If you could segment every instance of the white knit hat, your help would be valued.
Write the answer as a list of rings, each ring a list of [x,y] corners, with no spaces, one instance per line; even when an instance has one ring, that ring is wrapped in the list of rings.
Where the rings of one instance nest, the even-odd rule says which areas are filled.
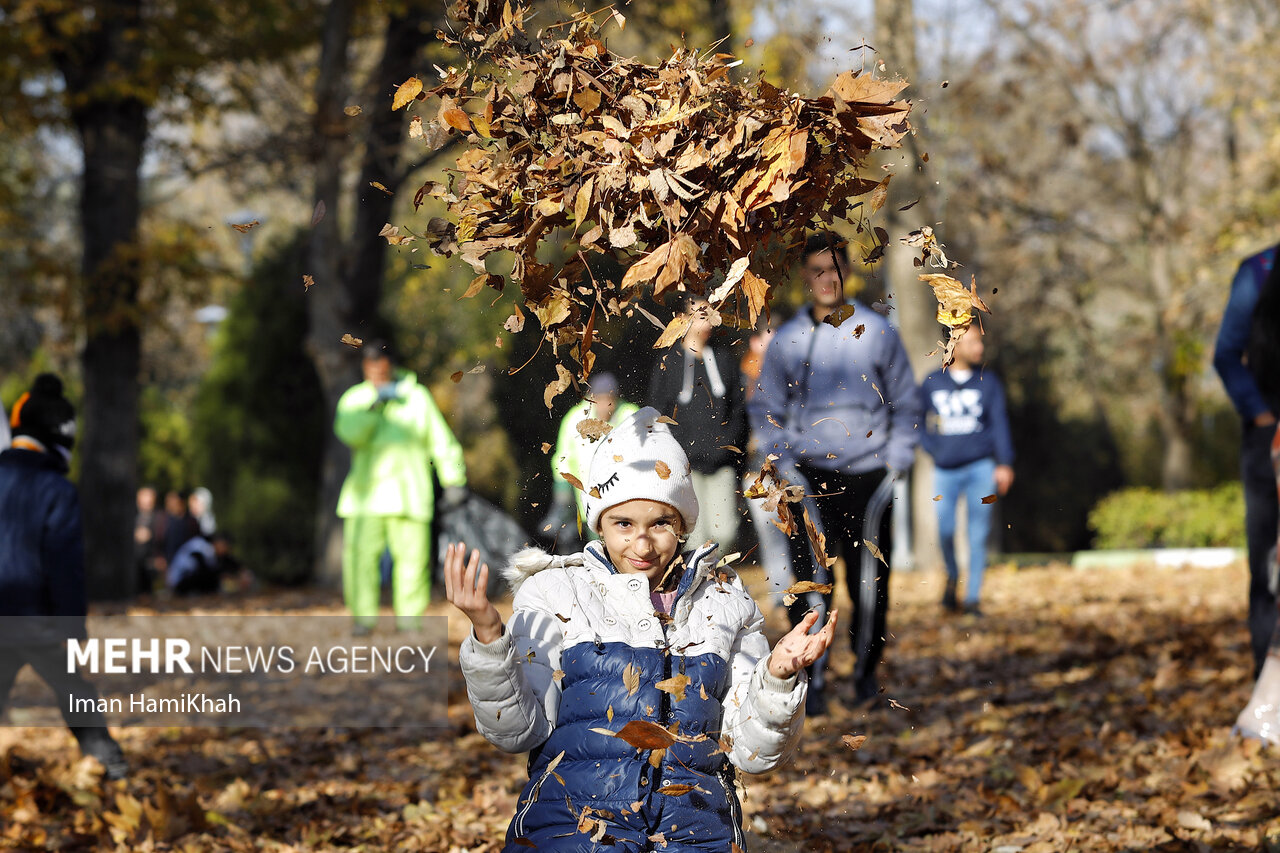
[[[645,407],[614,427],[600,443],[592,457],[587,482],[582,484],[587,492],[586,507],[588,528],[596,531],[601,514],[609,508],[633,499],[647,499],[662,502],[675,508],[682,515],[686,533],[696,525],[699,508],[690,475],[691,469],[685,452],[666,424],[658,421],[660,413],[652,407]]]

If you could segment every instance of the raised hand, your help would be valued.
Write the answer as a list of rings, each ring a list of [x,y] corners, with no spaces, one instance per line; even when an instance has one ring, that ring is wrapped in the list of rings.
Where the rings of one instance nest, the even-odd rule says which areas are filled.
[[[777,642],[770,656],[768,666],[771,674],[778,678],[788,678],[818,660],[825,652],[833,641],[838,612],[833,610],[825,626],[815,634],[808,633],[818,620],[820,614],[816,611],[811,611],[786,635]]]
[[[488,566],[480,562],[479,551],[473,550],[469,561],[465,561],[466,553],[465,543],[459,542],[448,545],[443,568],[447,599],[467,616],[473,626],[476,640],[484,644],[492,643],[503,635],[503,625],[501,616],[494,605],[487,599]]]

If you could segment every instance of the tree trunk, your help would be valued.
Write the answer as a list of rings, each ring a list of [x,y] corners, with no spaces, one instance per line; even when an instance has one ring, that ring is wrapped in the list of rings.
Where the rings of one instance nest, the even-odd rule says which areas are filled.
[[[900,152],[891,152],[888,162],[895,167],[887,201],[882,210],[889,241],[884,260],[885,291],[894,310],[890,318],[899,329],[918,381],[937,365],[926,358],[938,339],[937,307],[930,290],[917,278],[921,271],[914,266],[915,252],[898,241],[901,236],[935,221],[935,205],[924,173],[916,136],[924,133],[924,114],[916,110],[910,120],[917,133],[905,136]],[[916,25],[912,0],[875,0],[877,59],[885,63],[885,75],[912,81],[901,97],[915,98],[919,71],[916,47]],[[937,540],[936,506],[932,500],[933,466],[928,456],[918,452],[910,489],[912,555],[900,554],[897,566],[908,560],[912,566],[927,567],[942,563]],[[915,200],[915,204],[906,212],[899,209]]]
[[[344,237],[339,207],[344,162],[352,149],[349,128],[356,125],[343,112],[343,94],[350,88],[348,55],[352,13],[350,0],[336,0],[330,5],[323,38],[315,127],[316,203],[324,203],[328,212],[314,229],[308,252],[308,264],[317,282],[310,308],[309,346],[320,377],[331,420],[341,394],[360,378],[359,357],[338,342],[345,332],[363,338],[385,335],[390,331],[379,315],[388,243],[378,234],[391,217],[393,197],[370,186],[375,180],[394,193],[407,176],[398,162],[405,134],[403,112],[391,112],[390,102],[396,87],[415,72],[414,61],[420,46],[428,41],[424,26],[434,15],[426,3],[415,3],[387,20],[382,56],[372,83],[373,101],[367,107],[369,129],[355,193],[354,225],[352,235]],[[349,453],[329,429],[323,456],[316,524],[317,539],[315,577],[321,584],[336,585],[341,579],[341,527],[335,515],[338,495],[349,466]]]
[[[80,137],[84,159],[80,203],[83,242],[81,296],[86,341],[82,353],[84,388],[80,488],[84,520],[87,590],[93,600],[131,597],[136,587],[133,533],[139,435],[138,401],[141,340],[137,307],[140,278],[138,231],[140,215],[140,170],[147,130],[146,106],[134,93],[133,79],[140,63],[140,0],[110,0],[100,3],[92,27],[54,57],[66,81],[72,119]]]

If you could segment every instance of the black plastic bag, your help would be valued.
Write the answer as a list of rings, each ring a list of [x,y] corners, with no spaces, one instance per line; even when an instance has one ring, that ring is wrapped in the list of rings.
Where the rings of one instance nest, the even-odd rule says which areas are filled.
[[[468,558],[472,549],[480,551],[481,560],[489,566],[487,595],[492,601],[505,596],[510,592],[501,573],[518,550],[529,545],[532,541],[518,523],[499,508],[473,493],[469,493],[461,503],[451,507],[438,507],[435,530],[437,574],[442,572],[447,546],[460,541],[466,543]]]

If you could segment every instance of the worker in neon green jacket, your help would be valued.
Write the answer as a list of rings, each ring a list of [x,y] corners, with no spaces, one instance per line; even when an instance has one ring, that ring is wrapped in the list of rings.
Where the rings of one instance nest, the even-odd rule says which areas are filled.
[[[591,377],[588,398],[571,408],[562,419],[552,460],[553,501],[549,512],[538,529],[559,539],[570,534],[569,527],[574,524],[573,506],[576,498],[577,518],[585,520],[585,495],[573,487],[561,474],[568,473],[581,481],[585,481],[593,454],[598,444],[580,433],[577,425],[585,419],[596,418],[614,426],[625,420],[639,409],[636,405],[619,398],[619,385],[614,374],[604,372]],[[575,526],[589,536],[593,535],[585,524]]]
[[[364,381],[348,389],[339,400],[335,425],[336,436],[352,450],[351,468],[339,496],[337,514],[344,519],[343,576],[344,600],[353,617],[355,634],[368,634],[376,623],[380,593],[379,560],[388,546],[394,559],[393,603],[398,629],[416,630],[430,599],[431,584],[428,563],[431,550],[430,526],[433,515],[433,466],[443,487],[446,506],[466,499],[466,473],[462,449],[428,391],[410,371],[395,369],[384,344],[375,341],[362,348]]]

